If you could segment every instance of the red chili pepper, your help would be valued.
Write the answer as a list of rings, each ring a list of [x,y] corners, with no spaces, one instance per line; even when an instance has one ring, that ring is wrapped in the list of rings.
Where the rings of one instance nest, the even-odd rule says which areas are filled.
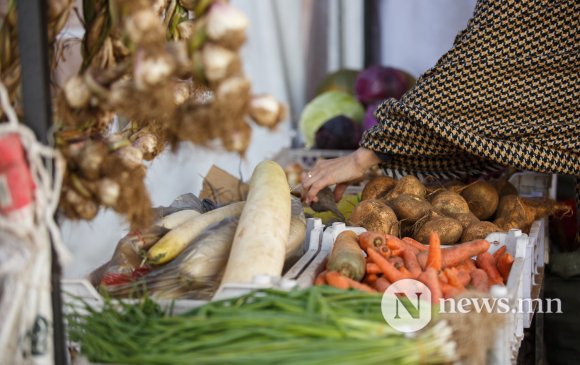
[[[122,284],[126,284],[132,282],[132,278],[129,276],[125,274],[113,273],[106,273],[101,280],[101,285],[109,286],[113,286]]]
[[[147,266],[143,266],[133,270],[132,275],[131,274],[132,279],[137,279],[142,277],[149,273],[151,270],[151,268]]]

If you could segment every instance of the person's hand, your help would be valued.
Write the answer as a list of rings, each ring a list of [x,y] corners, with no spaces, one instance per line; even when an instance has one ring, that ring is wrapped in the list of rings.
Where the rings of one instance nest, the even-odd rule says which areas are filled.
[[[361,178],[364,174],[366,170],[380,162],[380,160],[373,151],[364,148],[360,148],[347,156],[329,160],[321,160],[317,162],[313,169],[302,174],[302,199],[307,205],[317,201],[317,195],[319,191],[328,186],[336,184],[334,195],[336,202],[340,199],[351,181]]]

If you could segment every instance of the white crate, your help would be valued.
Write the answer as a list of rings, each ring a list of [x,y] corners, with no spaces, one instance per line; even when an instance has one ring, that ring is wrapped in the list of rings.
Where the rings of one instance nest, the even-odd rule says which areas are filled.
[[[545,245],[544,220],[535,221],[529,236],[518,230],[512,230],[507,233],[492,233],[486,239],[492,244],[488,252],[493,253],[502,245],[506,245],[508,252],[514,256],[514,262],[506,286],[492,288],[491,295],[508,298],[512,312],[507,314],[504,327],[498,332],[496,342],[493,349],[489,355],[488,364],[495,365],[515,363],[521,342],[524,335],[524,329],[529,327],[533,314],[519,313],[518,303],[522,303],[521,299],[537,299],[539,290],[534,247]],[[321,249],[316,257],[297,279],[299,286],[306,287],[311,286],[317,274],[321,272],[331,251],[337,236],[344,230],[351,230],[358,234],[367,231],[363,228],[347,226],[343,223],[334,223],[333,225],[325,229],[320,244]]]
[[[320,244],[324,227],[320,219],[307,218],[306,236],[304,243],[304,248],[305,254],[280,278],[261,276],[256,277],[252,283],[228,284],[218,290],[211,300],[218,300],[243,295],[257,289],[274,288],[278,288],[284,290],[289,290],[298,286],[297,277],[304,272],[320,251]],[[62,280],[62,288],[64,300],[68,304],[74,304],[81,300],[89,304],[95,308],[100,308],[103,303],[103,299],[91,284],[85,279],[79,279],[75,280]],[[209,301],[201,300],[177,299],[179,300],[155,300],[164,307],[171,305],[175,314],[179,314],[191,309],[203,305]],[[125,300],[124,301],[130,302],[133,300]]]

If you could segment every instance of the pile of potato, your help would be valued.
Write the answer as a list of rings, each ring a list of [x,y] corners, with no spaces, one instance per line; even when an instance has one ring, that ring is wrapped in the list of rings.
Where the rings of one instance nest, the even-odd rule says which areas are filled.
[[[508,182],[479,180],[466,185],[455,182],[426,186],[414,176],[408,175],[398,180],[388,177],[377,177],[369,181],[363,190],[360,203],[355,207],[348,223],[355,226],[360,226],[369,230],[402,237],[406,235],[426,244],[431,231],[438,233],[442,244],[449,245],[484,238],[490,233],[506,231],[513,228],[517,228],[527,232],[534,221],[549,214],[567,209],[562,205],[548,199],[532,200],[518,196],[517,189]]]

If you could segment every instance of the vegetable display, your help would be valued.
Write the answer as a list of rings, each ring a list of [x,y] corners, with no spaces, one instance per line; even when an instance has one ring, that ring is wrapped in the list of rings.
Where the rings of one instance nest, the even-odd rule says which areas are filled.
[[[69,337],[80,345],[80,352],[93,362],[127,364],[300,364],[442,364],[455,360],[455,343],[452,337],[452,329],[446,321],[437,321],[415,336],[409,337],[391,328],[381,316],[381,295],[352,291],[347,292],[328,287],[313,287],[305,290],[285,292],[274,290],[265,290],[224,301],[212,302],[181,315],[171,316],[148,298],[136,303],[107,302],[100,311],[87,306],[71,310],[67,317]]]
[[[393,283],[402,279],[416,279],[422,282],[430,289],[433,303],[438,304],[440,298],[449,298],[457,296],[469,289],[486,292],[491,285],[506,285],[514,258],[507,252],[505,246],[498,248],[495,257],[487,252],[491,244],[484,240],[477,240],[443,248],[441,238],[433,231],[428,238],[429,246],[425,246],[407,237],[400,239],[392,235],[368,231],[358,235],[347,228],[337,236],[333,250],[324,269],[315,280],[315,285],[328,285],[341,289],[353,289],[370,292],[383,292]],[[337,265],[337,255],[343,255],[346,264]],[[363,275],[352,275],[354,268],[362,268]],[[344,254],[346,245],[348,253]]]
[[[178,208],[169,207],[165,216],[160,218],[157,223],[148,229],[132,231],[128,236],[121,240],[111,260],[91,274],[91,282],[113,297],[138,297],[147,293],[156,298],[174,299],[179,298],[210,299],[221,285],[232,283],[250,283],[256,275],[281,276],[285,264],[287,269],[301,256],[306,230],[306,223],[301,202],[290,195],[284,172],[279,165],[271,161],[264,161],[256,166],[250,182],[248,195],[245,201],[235,202],[219,207],[208,205],[191,194],[188,201],[180,198],[176,199]]]
[[[398,180],[384,176],[375,177],[368,181],[361,194],[361,201],[354,209],[348,221],[349,225],[362,227],[368,230],[401,237],[411,237],[424,244],[428,243],[431,234],[436,232],[443,245],[449,245],[483,239],[493,232],[504,232],[514,227],[527,233],[534,221],[551,214],[564,215],[570,212],[569,206],[544,198],[540,199],[524,198],[510,193],[502,196],[497,189],[509,186],[505,182],[501,184],[502,178],[491,182],[479,180],[466,185],[458,182],[439,182],[426,186],[416,177],[407,174]]]

